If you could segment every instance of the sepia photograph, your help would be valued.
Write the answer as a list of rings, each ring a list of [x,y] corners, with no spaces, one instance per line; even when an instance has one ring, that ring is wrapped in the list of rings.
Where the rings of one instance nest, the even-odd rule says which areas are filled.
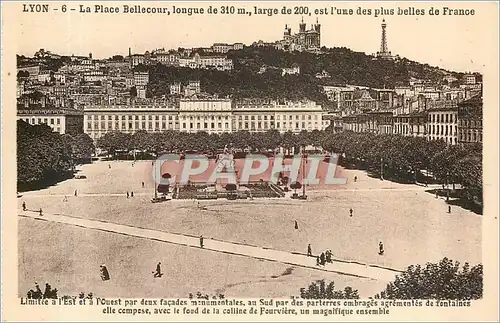
[[[165,299],[196,300],[198,305],[225,305],[232,316],[248,314],[240,299],[254,299],[260,315],[312,315],[345,318],[344,310],[373,319],[397,309],[433,304],[435,308],[466,308],[483,299],[485,256],[497,262],[497,248],[487,253],[488,244],[497,245],[498,236],[485,245],[485,229],[497,227],[497,165],[487,174],[485,160],[497,162],[498,65],[490,53],[498,60],[498,31],[495,45],[480,35],[487,27],[476,23],[488,18],[498,27],[497,2],[383,3],[310,2],[239,3],[141,2],[43,2],[1,4],[19,19],[11,37],[9,78],[12,100],[3,103],[3,125],[7,114],[15,132],[7,137],[2,129],[3,156],[9,140],[13,169],[2,167],[2,174],[11,173],[16,182],[6,184],[18,195],[10,202],[14,218],[15,274],[10,274],[20,305],[71,305],[93,302],[109,313],[132,314],[151,314],[149,308],[122,306],[125,299],[160,299],[146,305],[167,303]],[[489,275],[498,276],[497,267],[490,267]],[[305,311],[293,305],[308,304]]]

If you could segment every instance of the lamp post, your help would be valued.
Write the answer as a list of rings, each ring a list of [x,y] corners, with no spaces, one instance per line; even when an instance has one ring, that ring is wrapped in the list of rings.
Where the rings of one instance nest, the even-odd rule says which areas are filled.
[[[384,180],[383,175],[384,170],[383,165],[383,158],[381,158],[381,162],[380,166],[381,168],[381,172],[380,179],[383,180]]]
[[[154,198],[156,201],[157,197],[157,169],[156,164],[153,166],[155,167],[154,176]]]
[[[306,193],[306,186],[304,181],[305,177],[306,165],[307,160],[304,147],[303,149],[302,147],[302,159],[303,157],[302,166],[303,166],[302,173],[302,180],[303,196],[305,199]]]

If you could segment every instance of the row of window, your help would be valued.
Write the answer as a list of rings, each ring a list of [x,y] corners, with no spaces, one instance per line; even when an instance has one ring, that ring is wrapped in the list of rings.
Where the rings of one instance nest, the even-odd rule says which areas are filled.
[[[460,131],[459,136],[459,141],[464,142],[482,142],[482,132],[478,131]]]
[[[309,129],[313,127],[317,128],[321,125],[317,122],[313,122],[309,121],[308,123],[304,122],[276,122],[276,129],[277,128],[291,128],[300,129],[300,128],[304,129],[309,128]],[[238,129],[273,129],[275,125],[273,121],[269,122],[238,122]]]
[[[22,120],[28,123],[33,125],[40,124],[46,124],[50,126],[53,130],[59,133],[61,133],[61,122],[59,118],[20,118],[20,120]]]
[[[146,130],[171,129],[179,129],[179,122],[153,121],[131,122],[121,121],[97,121],[91,122],[87,122],[87,130],[107,130],[111,129],[118,130],[129,130],[142,129]],[[187,125],[189,124],[189,129],[229,129],[229,123],[215,122],[196,122],[198,123],[190,122],[182,122],[182,129],[188,129]],[[293,128],[297,129],[300,128],[304,129],[313,127],[318,128],[322,125],[317,122],[312,122],[290,122],[276,123],[276,128]],[[238,129],[270,129],[274,128],[274,122],[238,122]]]
[[[449,125],[432,125],[428,125],[428,132],[432,135],[441,135],[448,136],[448,134],[452,135],[457,133],[457,126],[454,126],[454,133],[453,130],[453,126]]]
[[[37,118],[31,117],[33,118],[20,118],[20,120],[22,120],[30,124],[41,124],[43,123],[53,125],[55,124],[60,125],[61,123],[61,119],[59,118]]]
[[[287,115],[283,115],[283,120],[312,120],[316,120],[320,119],[318,114],[312,115],[306,115],[302,114],[300,115]],[[238,121],[239,120],[268,120],[268,116],[267,115],[263,115],[263,116],[259,115],[255,116],[256,115],[247,116],[249,115],[241,116],[237,116]],[[275,120],[281,120],[281,115],[277,115]],[[274,120],[274,116],[270,115],[272,116],[269,116],[269,120]]]
[[[460,121],[459,119],[459,124],[461,127],[472,128],[481,128],[482,126],[482,120],[473,120],[461,119]]]
[[[452,123],[456,122],[456,115],[454,118],[454,114],[448,113],[443,113],[439,114],[429,114],[428,118],[429,120],[429,122],[436,123]]]
[[[120,115],[88,115],[88,120],[158,120],[205,120],[209,119],[214,120],[229,120],[230,116],[226,115],[222,116],[188,116],[166,115],[159,116],[159,115],[153,116],[155,115]],[[319,115],[290,115],[276,116],[276,120],[303,120],[319,120]],[[246,115],[244,116],[241,115],[233,117],[238,121],[257,120],[275,120],[275,117],[273,115],[269,116],[265,115],[252,115],[250,116]]]
[[[446,143],[451,144],[457,144],[457,137],[444,137],[430,136],[429,139],[432,140],[444,140]]]

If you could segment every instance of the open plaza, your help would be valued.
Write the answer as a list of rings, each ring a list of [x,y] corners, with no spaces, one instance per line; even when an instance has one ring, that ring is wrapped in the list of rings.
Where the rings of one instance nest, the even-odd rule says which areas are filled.
[[[321,185],[307,187],[307,200],[296,200],[289,197],[227,200],[223,199],[194,201],[189,199],[175,199],[161,203],[151,203],[155,186],[151,161],[100,161],[78,167],[79,173],[87,178],[67,180],[42,190],[21,193],[18,199],[19,231],[19,295],[24,297],[37,281],[41,286],[47,282],[59,290],[60,296],[91,292],[99,297],[186,297],[199,291],[211,295],[221,293],[228,297],[283,297],[298,296],[300,289],[319,279],[334,281],[338,289],[348,286],[358,289],[361,297],[370,297],[380,292],[396,273],[410,265],[437,262],[444,257],[474,265],[481,262],[482,217],[454,205],[449,213],[445,200],[425,191],[433,188],[392,182],[370,177],[364,172],[337,167],[336,176],[348,179],[345,185]],[[315,256],[330,248],[334,263],[317,267],[315,257],[306,257],[309,243]],[[106,264],[111,279],[103,282],[98,271],[101,264]],[[163,277],[154,278],[152,273],[159,261],[162,265]],[[385,253],[379,256],[379,241],[384,243]],[[198,240],[201,235],[205,239],[204,248],[200,248]],[[24,201],[27,211],[21,209]],[[37,214],[41,208],[44,216]]]

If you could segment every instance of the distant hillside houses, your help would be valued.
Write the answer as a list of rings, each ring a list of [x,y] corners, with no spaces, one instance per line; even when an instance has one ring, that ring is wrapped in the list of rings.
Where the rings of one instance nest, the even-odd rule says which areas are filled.
[[[180,52],[157,52],[153,53],[147,52],[144,54],[138,54],[130,55],[129,59],[131,67],[139,65],[145,65],[160,64],[173,66],[184,67],[195,69],[215,69],[221,71],[229,71],[233,69],[233,61],[225,56],[217,55],[201,55],[197,52],[193,54],[191,50],[184,50]]]

